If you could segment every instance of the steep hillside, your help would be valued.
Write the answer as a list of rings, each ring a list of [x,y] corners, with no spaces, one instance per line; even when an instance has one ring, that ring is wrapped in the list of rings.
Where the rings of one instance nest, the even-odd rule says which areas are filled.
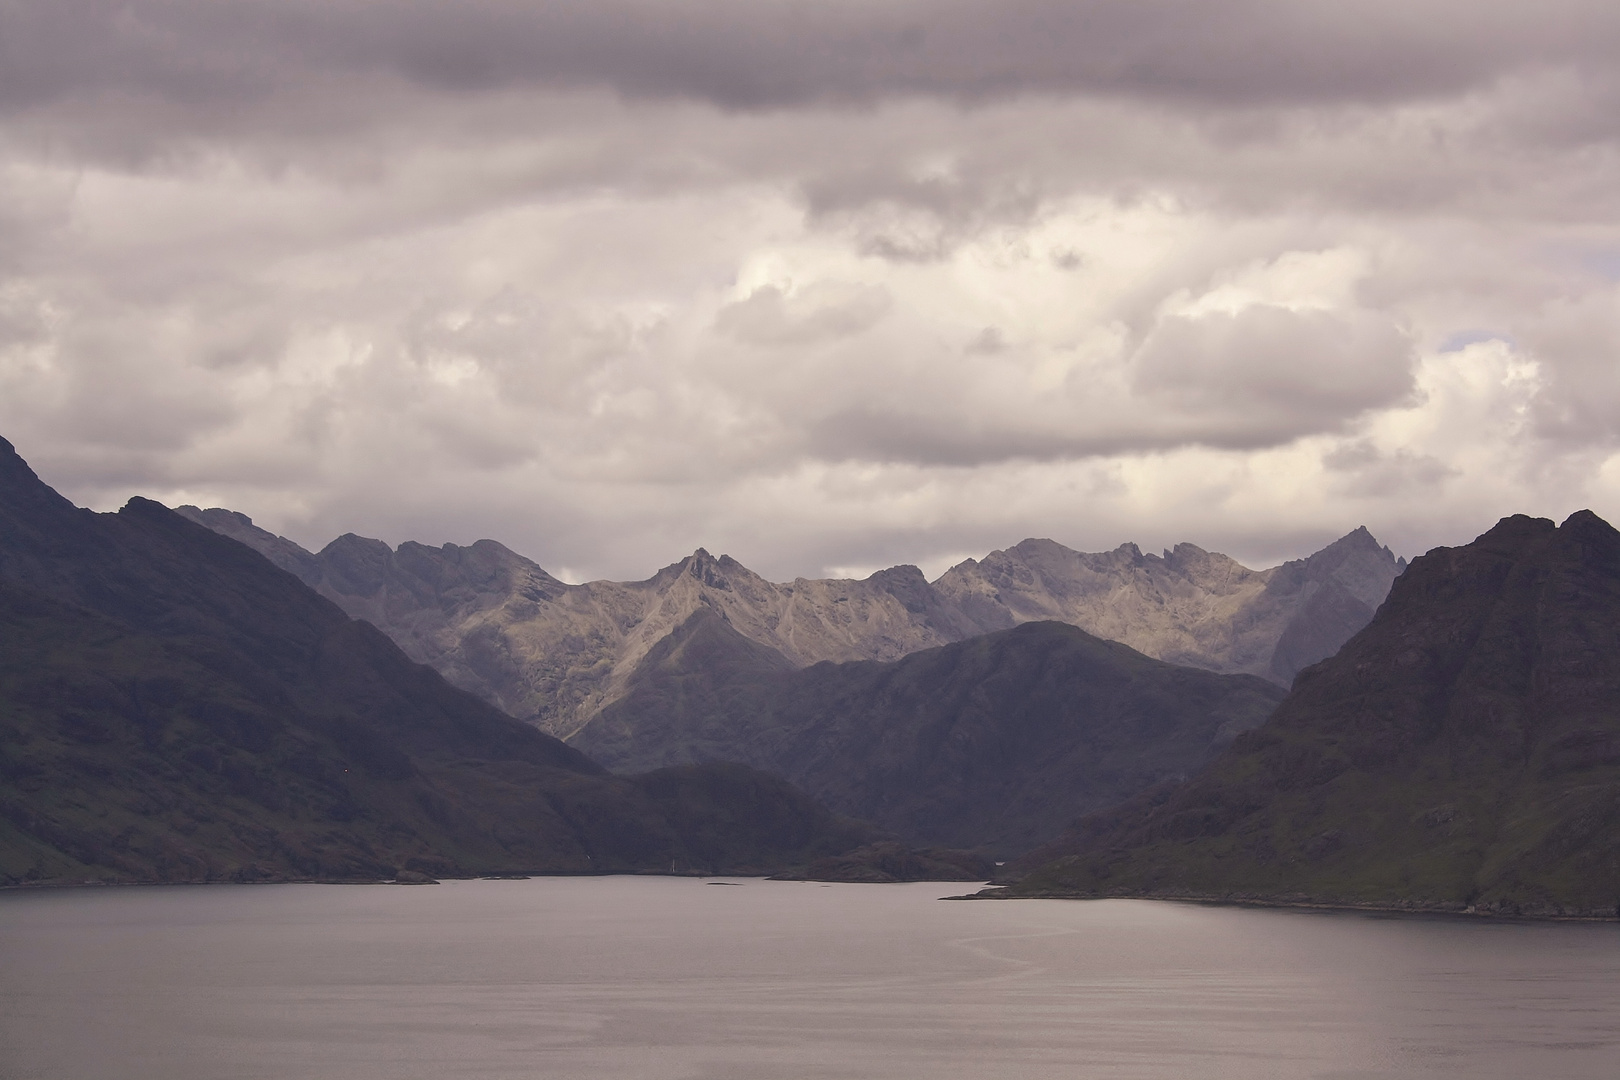
[[[1143,555],[1132,544],[1105,554],[1078,553],[1048,540],[1033,540],[953,568],[932,585],[915,566],[897,566],[859,581],[801,579],[783,584],[770,583],[729,557],[714,558],[702,549],[644,581],[567,585],[492,540],[433,548],[409,542],[392,549],[382,542],[346,534],[315,555],[254,525],[245,515],[183,506],[178,512],[253,547],[355,616],[379,626],[413,658],[436,667],[452,682],[560,737],[570,737],[604,706],[624,694],[632,673],[658,642],[700,609],[717,610],[734,630],[800,667],[821,661],[886,660],[1039,619],[1067,622],[1157,658],[1214,671],[1254,673],[1286,686],[1300,667],[1330,654],[1368,620],[1403,564],[1361,528],[1307,559],[1259,572],[1185,543],[1163,557]]]
[[[1284,693],[1272,684],[1249,676],[1225,676],[1163,663],[1061,623],[1036,623],[921,652],[893,662],[826,663],[785,671],[780,658],[731,628],[718,613],[702,609],[653,649],[628,682],[627,692],[580,730],[573,743],[612,768],[629,771],[682,762],[732,760],[780,773],[839,811],[873,821],[914,843],[985,848],[1010,856],[1051,838],[1079,815],[1201,767],[1218,744],[1261,722]]]
[[[1372,622],[1332,658],[1306,671],[1267,725],[1239,739],[1194,781],[1085,820],[1071,834],[1026,860],[1016,894],[1233,896],[1423,908],[1614,915],[1620,902],[1620,533],[1588,511],[1556,527],[1547,519],[1507,518],[1469,546],[1437,549],[1413,562]]]
[[[236,880],[389,877],[401,868],[429,873],[781,867],[857,848],[879,837],[872,829],[840,821],[777,779],[731,769],[688,770],[672,778],[610,776],[583,755],[458,689],[258,555],[143,499],[114,515],[77,509],[38,480],[9,444],[0,439],[0,883],[47,880]]]

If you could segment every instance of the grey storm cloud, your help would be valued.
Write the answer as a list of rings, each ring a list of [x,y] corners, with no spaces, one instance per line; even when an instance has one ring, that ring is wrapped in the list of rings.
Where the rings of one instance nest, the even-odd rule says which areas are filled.
[[[859,102],[892,95],[939,95],[966,101],[1029,93],[1120,93],[1209,103],[1375,101],[1458,93],[1521,69],[1569,63],[1605,65],[1613,57],[1620,17],[1612,3],[1554,0],[1532,6],[1463,2],[1376,2],[1063,0],[838,0],[809,4],[778,0],[465,0],[458,2],[347,0],[60,0],[47,4],[11,0],[0,8],[0,95],[12,108],[94,93],[143,94],[175,101],[249,101],[314,78],[369,74],[448,91],[480,91],[512,86],[606,87],[627,95],[690,97],[734,108],[770,108],[833,100]]]
[[[838,401],[825,415],[811,415],[807,395],[798,396],[809,442],[818,456],[961,467],[1016,459],[1057,460],[1198,446],[1246,450],[1275,446],[1306,435],[1343,430],[1367,412],[1396,404],[1413,393],[1415,356],[1412,340],[1386,319],[1370,312],[1297,311],[1276,305],[1254,304],[1239,311],[1166,316],[1158,322],[1127,361],[1128,386],[1109,388],[1080,372],[1058,391],[1040,395],[1008,395],[999,402],[962,369],[953,376],[935,367],[938,377],[878,401]],[[994,363],[1007,345],[982,333],[967,346],[972,368]],[[1340,457],[1338,467],[1363,464],[1352,457]]]

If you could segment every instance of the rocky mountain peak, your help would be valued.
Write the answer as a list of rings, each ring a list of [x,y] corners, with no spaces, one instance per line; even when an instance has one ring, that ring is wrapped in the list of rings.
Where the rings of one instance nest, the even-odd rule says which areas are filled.
[[[892,586],[914,587],[928,585],[926,577],[918,566],[910,564],[898,564],[898,565],[874,572],[864,580],[871,582],[877,582]]]
[[[1069,549],[1049,538],[1027,538],[1005,550],[992,552],[990,556],[1012,556],[1025,558],[1043,555],[1058,554]]]
[[[331,541],[319,554],[326,556],[331,556],[345,559],[378,562],[388,559],[393,553],[393,549],[384,541],[360,536],[353,533],[346,533]]]
[[[325,576],[339,594],[374,598],[389,578],[389,567],[395,553],[385,542],[347,533],[330,542],[319,554],[327,572]]]
[[[1476,539],[1473,545],[1485,550],[1500,551],[1516,551],[1524,544],[1556,531],[1558,526],[1549,519],[1517,514],[1501,518],[1497,524]]]
[[[684,577],[706,582],[723,582],[728,569],[741,569],[741,565],[727,556],[717,559],[706,548],[698,547],[692,554],[662,568],[642,584],[671,583]]]
[[[1191,579],[1197,579],[1202,586],[1217,592],[1225,591],[1249,576],[1265,572],[1251,570],[1225,555],[1211,552],[1191,543],[1180,543],[1164,553],[1163,561],[1166,568],[1176,574]]]
[[[1562,529],[1572,529],[1578,533],[1592,533],[1610,537],[1620,534],[1620,532],[1590,509],[1582,509],[1571,514],[1562,525]]]
[[[251,517],[239,512],[222,508],[213,508],[204,510],[188,505],[176,509],[178,510],[191,511],[196,515],[206,516],[209,521],[218,525],[215,531],[224,532],[228,529],[246,531],[258,528]]]
[[[701,547],[677,565],[679,575],[683,575],[698,582],[705,587],[723,592],[732,592],[736,587],[764,583],[762,579],[729,555],[723,554],[717,558]]]
[[[0,504],[20,510],[31,507],[47,513],[58,514],[77,510],[72,503],[44,484],[9,442],[0,439]]]
[[[1365,526],[1361,526],[1336,540],[1304,560],[1319,565],[1337,565],[1350,559],[1381,558],[1394,562],[1395,557],[1386,546],[1380,544]]]
[[[1381,547],[1368,529],[1364,524],[1356,528],[1334,543],[1373,548]]]

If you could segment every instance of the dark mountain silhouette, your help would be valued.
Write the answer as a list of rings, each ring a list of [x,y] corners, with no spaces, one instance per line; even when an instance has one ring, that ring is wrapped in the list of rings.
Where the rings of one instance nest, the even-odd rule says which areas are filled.
[[[1226,897],[1449,910],[1614,916],[1620,909],[1620,533],[1586,510],[1555,527],[1549,520],[1510,516],[1468,546],[1437,549],[1411,563],[1372,622],[1332,658],[1304,671],[1269,723],[1240,738],[1194,780],[1089,817],[1056,843],[1022,861],[1013,895],[1147,895]]]
[[[1056,835],[1079,814],[1117,802],[1170,777],[1183,777],[1206,762],[1216,745],[1261,722],[1284,694],[1277,686],[1250,676],[1228,676],[1162,663],[1062,623],[1036,623],[917,653],[894,662],[823,663],[794,670],[777,654],[733,630],[719,613],[702,608],[653,648],[629,680],[625,695],[602,710],[573,741],[608,767],[631,771],[682,762],[734,760],[782,774],[839,812],[873,821],[911,842],[1015,854]]]
[[[110,515],[76,508],[39,481],[10,445],[0,439],[0,883],[48,880],[142,881],[387,878],[397,873],[586,872],[644,869],[769,870],[844,852],[883,838],[868,826],[842,821],[781,780],[742,768],[711,766],[629,778],[610,776],[579,752],[503,714],[408,658],[374,626],[355,620],[253,551],[141,498]]]

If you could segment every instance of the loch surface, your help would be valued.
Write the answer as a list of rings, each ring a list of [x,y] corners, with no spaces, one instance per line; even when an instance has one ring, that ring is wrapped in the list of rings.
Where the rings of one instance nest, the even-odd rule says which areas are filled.
[[[0,894],[0,1076],[8,1080],[395,1080],[402,1078],[713,1080],[957,1080],[1263,1078],[1604,1078],[1620,1076],[1620,924],[1547,924],[1262,910],[1126,901],[939,902],[961,884],[861,885],[623,877],[453,882],[435,886],[243,886],[91,889]]]

